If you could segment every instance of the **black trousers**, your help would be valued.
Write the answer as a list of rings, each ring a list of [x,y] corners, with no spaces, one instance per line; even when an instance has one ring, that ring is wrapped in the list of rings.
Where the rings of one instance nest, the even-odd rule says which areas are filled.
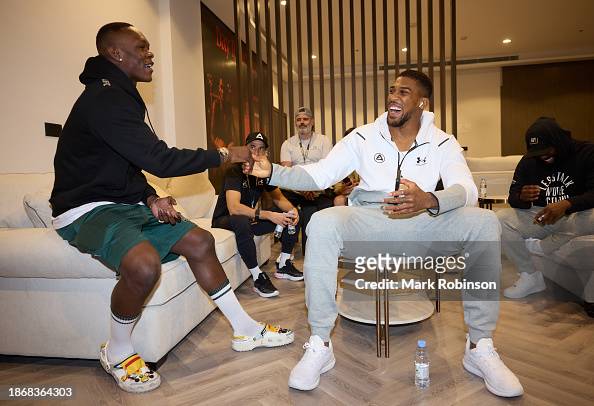
[[[274,231],[276,224],[270,221],[264,220],[252,223],[248,216],[238,215],[229,215],[213,219],[212,224],[213,227],[226,229],[235,233],[236,241],[241,258],[249,269],[254,268],[258,265],[256,247],[254,240],[254,236],[263,235]],[[289,234],[286,226],[284,229],[280,239],[281,243],[281,248],[283,253],[291,253],[298,239],[299,225],[297,225],[295,234]],[[267,209],[268,211],[283,212],[277,208]]]
[[[327,194],[323,193],[313,200],[309,200],[300,194],[296,193],[292,191],[283,189],[282,192],[285,197],[296,207],[300,207],[300,224],[302,231],[302,252],[305,253],[305,248],[307,239],[306,228],[313,214],[320,210],[322,210],[333,206],[333,198],[329,197]]]

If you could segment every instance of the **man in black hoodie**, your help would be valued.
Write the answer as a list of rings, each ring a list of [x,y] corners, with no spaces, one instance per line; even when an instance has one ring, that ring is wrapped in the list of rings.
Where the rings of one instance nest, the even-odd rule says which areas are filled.
[[[120,276],[111,296],[111,334],[108,342],[100,347],[100,360],[102,365],[124,391],[145,392],[160,386],[160,376],[149,369],[133,348],[131,334],[145,301],[160,277],[161,264],[184,255],[198,283],[209,295],[232,325],[234,332],[232,348],[238,351],[247,351],[260,346],[269,347],[288,344],[294,340],[292,331],[256,322],[241,307],[217,258],[212,235],[184,219],[174,208],[175,200],[170,196],[158,196],[140,170],[145,170],[159,177],[182,176],[200,172],[225,162],[243,162],[252,159],[247,147],[214,150],[169,148],[144,121],[146,107],[136,88],[136,82],[152,81],[153,54],[144,35],[130,24],[117,22],[105,25],[98,32],[96,42],[99,55],[88,59],[80,80],[86,87],[74,105],[59,140],[54,161],[55,181],[50,200],[53,212],[53,225],[59,235],[81,251],[92,255],[118,272]]]
[[[594,233],[594,144],[571,139],[570,132],[561,128],[553,118],[540,117],[528,129],[525,136],[527,153],[518,163],[510,189],[508,202],[513,208],[497,211],[502,227],[502,248],[507,257],[515,264],[519,272],[519,279],[502,293],[507,297],[517,299],[546,289],[542,273],[534,270],[530,257],[531,253],[538,255],[549,255],[566,242],[575,237]]]

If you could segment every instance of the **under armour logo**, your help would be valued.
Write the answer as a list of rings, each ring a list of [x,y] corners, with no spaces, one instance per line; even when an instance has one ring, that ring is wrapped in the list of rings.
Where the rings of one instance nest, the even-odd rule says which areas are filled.
[[[420,158],[422,157],[417,157],[416,160],[417,160],[416,164],[420,166],[421,165],[427,164],[426,163],[426,159],[427,159],[426,157],[422,159]]]
[[[242,183],[242,187],[244,188],[248,188],[249,187],[248,182],[244,180]]]
[[[256,182],[257,185],[259,186],[263,186],[264,184],[264,179],[260,178],[258,178]]]
[[[378,163],[382,163],[386,160],[385,159],[384,155],[380,153],[376,153],[374,156],[374,160]]]
[[[109,80],[105,79],[101,79],[102,83],[102,84],[105,88],[107,86],[111,86],[111,84]]]

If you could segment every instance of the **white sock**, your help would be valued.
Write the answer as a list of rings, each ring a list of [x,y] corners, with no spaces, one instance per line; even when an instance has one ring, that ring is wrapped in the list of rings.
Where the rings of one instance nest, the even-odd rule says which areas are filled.
[[[120,316],[116,316],[112,311],[111,316],[111,324],[110,329],[111,333],[107,349],[107,355],[109,362],[115,364],[119,363],[131,355],[135,353],[132,343],[131,338],[132,331],[139,316],[137,316],[130,318],[124,318]]]
[[[291,257],[291,255],[292,254],[288,253],[281,252],[280,256],[279,257],[279,267],[281,267],[285,266],[286,262],[287,259],[288,261]]]
[[[529,238],[525,239],[525,245],[528,251],[533,254],[539,256],[544,256],[544,253],[541,246],[541,240],[539,239],[532,238]]]
[[[211,292],[209,292],[209,295],[230,323],[232,326],[235,335],[252,336],[258,335],[262,331],[263,326],[251,318],[245,311],[237,299],[228,281],[225,284]]]
[[[254,281],[258,279],[259,276],[262,272],[259,267],[260,266],[255,266],[257,267],[251,268],[249,270],[250,272]]]

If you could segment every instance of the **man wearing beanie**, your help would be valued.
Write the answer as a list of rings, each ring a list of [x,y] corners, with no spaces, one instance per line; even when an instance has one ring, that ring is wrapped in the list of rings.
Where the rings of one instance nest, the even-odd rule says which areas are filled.
[[[527,152],[518,164],[510,188],[508,201],[512,208],[501,210],[496,213],[502,225],[502,248],[507,257],[515,264],[519,273],[519,279],[503,292],[506,297],[516,299],[545,290],[546,287],[542,273],[534,270],[530,257],[532,253],[538,255],[548,255],[576,236],[594,233],[594,144],[571,139],[570,131],[562,129],[554,118],[540,117],[528,129],[525,136]]]
[[[295,268],[290,258],[298,237],[298,228],[299,216],[297,210],[285,197],[277,187],[265,185],[264,180],[243,173],[241,164],[230,166],[225,173],[223,187],[218,199],[213,216],[212,226],[234,231],[239,252],[242,259],[252,275],[254,282],[254,291],[259,295],[266,298],[278,296],[279,292],[274,286],[266,273],[261,271],[258,265],[254,236],[270,233],[279,225],[284,227],[280,240],[282,246],[281,253],[275,277],[281,279],[287,279],[293,281],[303,281],[303,274]],[[269,145],[267,137],[262,132],[252,132],[247,137],[245,143],[253,154],[265,154]],[[268,192],[277,208],[264,210],[257,206],[263,192]],[[289,225],[295,226],[294,233],[289,233]]]

